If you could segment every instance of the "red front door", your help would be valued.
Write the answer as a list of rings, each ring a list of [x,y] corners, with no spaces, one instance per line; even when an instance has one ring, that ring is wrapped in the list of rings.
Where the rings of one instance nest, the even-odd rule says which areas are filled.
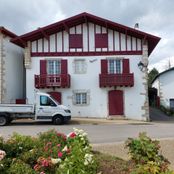
[[[110,93],[108,94],[109,96],[109,115],[123,115],[123,91],[119,90],[113,90],[108,92]]]
[[[59,92],[49,92],[49,94],[61,104],[61,93]]]

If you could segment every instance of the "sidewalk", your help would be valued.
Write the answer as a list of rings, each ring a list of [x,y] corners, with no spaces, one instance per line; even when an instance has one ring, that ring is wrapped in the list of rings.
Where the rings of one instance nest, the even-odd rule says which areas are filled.
[[[126,119],[122,117],[120,117],[116,119],[111,119],[95,118],[82,118],[72,117],[71,122],[70,120],[70,124],[136,124],[140,125],[143,124],[141,125],[146,124],[152,124],[149,122],[142,121],[136,120],[132,120]]]
[[[116,143],[102,144],[93,144],[92,146],[93,150],[97,151],[111,155],[121,158],[125,160],[127,160],[129,159],[128,150],[124,148],[124,142],[120,142]],[[160,139],[161,152],[164,156],[165,157],[169,160],[171,164],[170,163],[170,168],[174,170],[174,139]]]

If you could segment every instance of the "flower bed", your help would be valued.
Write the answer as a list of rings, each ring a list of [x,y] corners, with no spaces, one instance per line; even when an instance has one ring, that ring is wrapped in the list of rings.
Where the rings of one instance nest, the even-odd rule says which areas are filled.
[[[21,173],[30,174],[95,174],[97,169],[96,162],[92,153],[91,152],[91,148],[89,142],[87,138],[87,134],[82,130],[75,129],[67,136],[61,133],[59,133],[55,130],[51,130],[47,132],[39,134],[36,138],[29,136],[23,136],[18,134],[14,134],[11,138],[6,141],[1,137],[0,138],[0,173],[7,174],[23,174]]]

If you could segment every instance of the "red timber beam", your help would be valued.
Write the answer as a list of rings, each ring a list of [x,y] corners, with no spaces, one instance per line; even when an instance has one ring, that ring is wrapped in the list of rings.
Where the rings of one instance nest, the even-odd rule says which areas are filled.
[[[49,37],[42,28],[39,28],[39,30],[46,39],[49,40]]]
[[[63,26],[64,26],[66,32],[69,33],[69,28],[65,22],[63,22]]]

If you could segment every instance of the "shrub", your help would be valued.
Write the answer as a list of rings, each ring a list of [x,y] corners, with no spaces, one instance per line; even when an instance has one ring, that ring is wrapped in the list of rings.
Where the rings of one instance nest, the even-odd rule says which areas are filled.
[[[135,170],[131,173],[134,174],[159,174],[163,173],[166,174],[172,172],[168,170],[169,161],[161,154],[159,152],[160,148],[159,141],[153,140],[146,135],[146,133],[140,133],[138,138],[137,139],[129,138],[128,139],[126,142],[126,146],[129,150],[129,154],[130,154],[132,160],[135,162],[136,166]]]
[[[67,136],[54,130],[51,130],[47,132],[41,133],[35,138],[28,136],[23,136],[18,134],[14,134],[9,140],[5,141],[0,139],[0,143],[1,149],[5,151],[6,155],[0,162],[0,173],[7,174],[19,174],[23,173],[30,174],[54,174],[77,173],[92,174],[96,173],[96,168],[97,168],[95,160],[91,152],[91,148],[89,142],[87,138],[87,134],[82,130],[74,129],[74,132],[72,132]]]
[[[30,165],[27,164],[20,160],[14,160],[9,169],[8,168],[8,173],[13,174],[36,174],[36,172],[32,169]]]

